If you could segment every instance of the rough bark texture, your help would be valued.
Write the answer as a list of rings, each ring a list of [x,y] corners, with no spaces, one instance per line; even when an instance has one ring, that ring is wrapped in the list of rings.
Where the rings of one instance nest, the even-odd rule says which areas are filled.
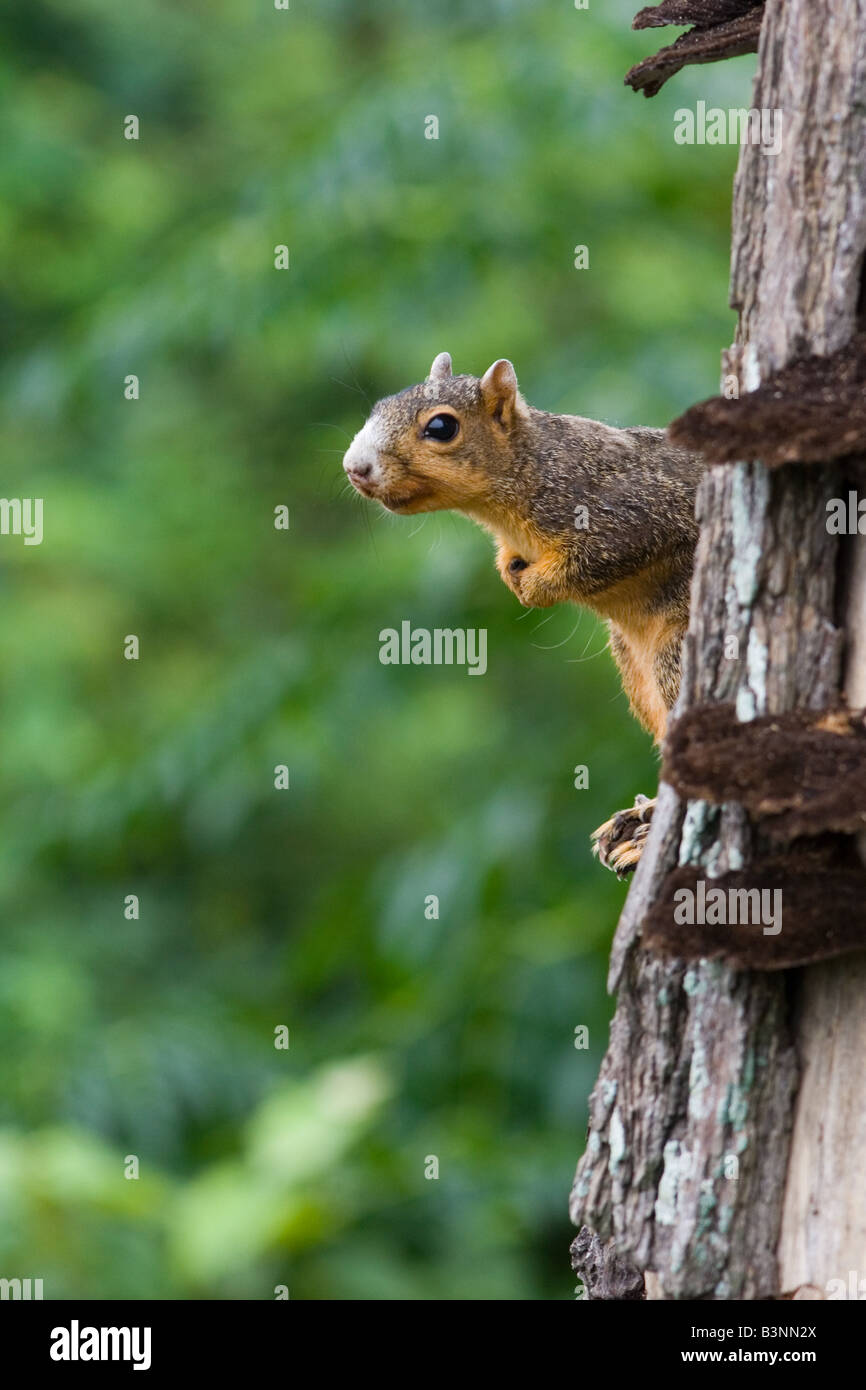
[[[675,865],[699,865],[707,879],[756,867],[756,882],[769,845],[738,803],[683,802],[663,783],[652,834],[622,914],[612,951],[610,983],[620,992],[608,1052],[591,1099],[589,1140],[572,1192],[572,1218],[615,1246],[617,1256],[645,1274],[651,1297],[756,1299],[866,1269],[866,1196],[860,1172],[866,1136],[866,959],[860,955],[772,976],[702,961],[668,963],[641,950],[641,928]],[[834,353],[856,330],[866,230],[866,0],[767,0],[753,105],[783,111],[782,153],[770,158],[758,146],[744,146],[736,180],[731,301],[740,314],[737,340],[724,365],[748,391],[801,356]],[[699,491],[700,540],[678,712],[712,702],[732,702],[741,721],[802,707],[817,709],[838,705],[844,645],[843,544],[825,530],[826,504],[845,481],[837,466],[768,470],[758,462],[711,469]],[[848,696],[866,704],[866,656],[858,639],[845,676]],[[859,542],[850,589],[848,622],[866,609],[866,565]],[[832,883],[828,881],[827,914],[834,912]]]
[[[571,1247],[572,1267],[579,1275],[584,1287],[578,1290],[578,1296],[590,1300],[619,1301],[641,1301],[645,1297],[643,1276],[635,1268],[617,1257],[613,1241],[603,1242],[585,1227],[574,1240]]]
[[[866,955],[831,962],[804,972],[797,1022],[797,1042],[803,1064],[788,1170],[779,1254],[780,1282],[790,1289],[810,1284],[826,1291],[831,1280],[841,1280],[849,1296],[864,1296],[859,1282],[866,1274],[866,1198],[862,1157],[866,1149],[866,1073],[863,1062],[866,1051]],[[852,708],[866,708],[866,537],[858,535],[851,543],[850,581],[845,603],[848,643],[844,691]],[[860,858],[866,865],[866,835],[859,835]]]

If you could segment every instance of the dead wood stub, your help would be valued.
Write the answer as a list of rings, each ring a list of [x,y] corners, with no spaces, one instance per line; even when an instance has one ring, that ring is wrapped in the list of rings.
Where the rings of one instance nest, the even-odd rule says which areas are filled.
[[[635,18],[632,25],[633,29],[691,24],[706,27],[737,18],[752,10],[763,8],[764,0],[662,0],[662,3],[642,9]]]
[[[718,804],[739,802],[775,843],[829,831],[853,833],[866,829],[866,714],[841,708],[819,711],[800,709],[740,723],[733,704],[701,705],[686,711],[670,725],[664,747],[665,762],[662,775],[683,797]]]
[[[766,379],[756,390],[742,393],[737,400],[717,396],[695,405],[671,423],[667,432],[673,442],[703,455],[711,463],[725,463],[759,460],[771,469],[787,463],[826,462],[866,453],[866,333],[856,333],[843,348],[829,356],[804,356]]]
[[[756,52],[758,48],[763,11],[763,5],[722,23],[696,27],[650,57],[633,66],[625,76],[625,84],[649,97],[656,95],[667,81],[687,65],[704,64]],[[650,27],[645,23],[640,27]]]
[[[751,869],[709,878],[705,869],[686,864],[669,873],[643,925],[643,946],[654,954],[683,961],[715,959],[736,970],[779,971],[866,949],[866,872],[855,856],[852,841],[827,836],[826,841],[807,842],[784,856],[765,858]],[[833,904],[832,914],[828,914],[828,900]]]
[[[589,1301],[642,1301],[645,1297],[644,1277],[629,1262],[616,1254],[614,1240],[604,1242],[585,1225],[572,1243],[570,1249],[572,1269],[582,1281]]]

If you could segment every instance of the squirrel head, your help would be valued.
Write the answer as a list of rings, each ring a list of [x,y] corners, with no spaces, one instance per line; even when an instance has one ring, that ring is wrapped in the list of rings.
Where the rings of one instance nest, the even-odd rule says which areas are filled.
[[[497,481],[508,475],[513,465],[515,435],[528,415],[512,364],[504,358],[493,363],[482,378],[452,375],[451,356],[443,351],[434,360],[426,381],[378,402],[346,452],[343,467],[356,491],[400,515],[446,509],[465,510],[488,503]]]

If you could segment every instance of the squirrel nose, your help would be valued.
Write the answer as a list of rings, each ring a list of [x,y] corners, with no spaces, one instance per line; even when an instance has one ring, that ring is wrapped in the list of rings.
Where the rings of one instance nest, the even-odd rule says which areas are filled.
[[[343,465],[345,472],[354,485],[373,486],[379,472],[378,459],[378,442],[369,420],[351,442],[344,456]]]

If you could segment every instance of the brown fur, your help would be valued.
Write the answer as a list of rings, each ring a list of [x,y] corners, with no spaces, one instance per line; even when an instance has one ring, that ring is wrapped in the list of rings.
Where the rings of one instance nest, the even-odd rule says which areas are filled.
[[[693,502],[702,464],[695,456],[671,444],[662,431],[643,428],[617,429],[589,419],[534,410],[523,401],[511,363],[500,359],[480,378],[452,375],[448,354],[439,354],[426,381],[379,402],[346,455],[345,467],[356,488],[399,514],[448,509],[462,512],[490,531],[497,541],[497,566],[504,581],[525,606],[545,607],[564,600],[582,604],[608,620],[612,650],[635,716],[660,740],[679,687],[681,642],[687,625],[690,582],[697,534]],[[443,411],[458,418],[460,429],[453,441],[441,442],[423,436],[428,422]],[[578,506],[589,511],[586,529],[574,525]]]

